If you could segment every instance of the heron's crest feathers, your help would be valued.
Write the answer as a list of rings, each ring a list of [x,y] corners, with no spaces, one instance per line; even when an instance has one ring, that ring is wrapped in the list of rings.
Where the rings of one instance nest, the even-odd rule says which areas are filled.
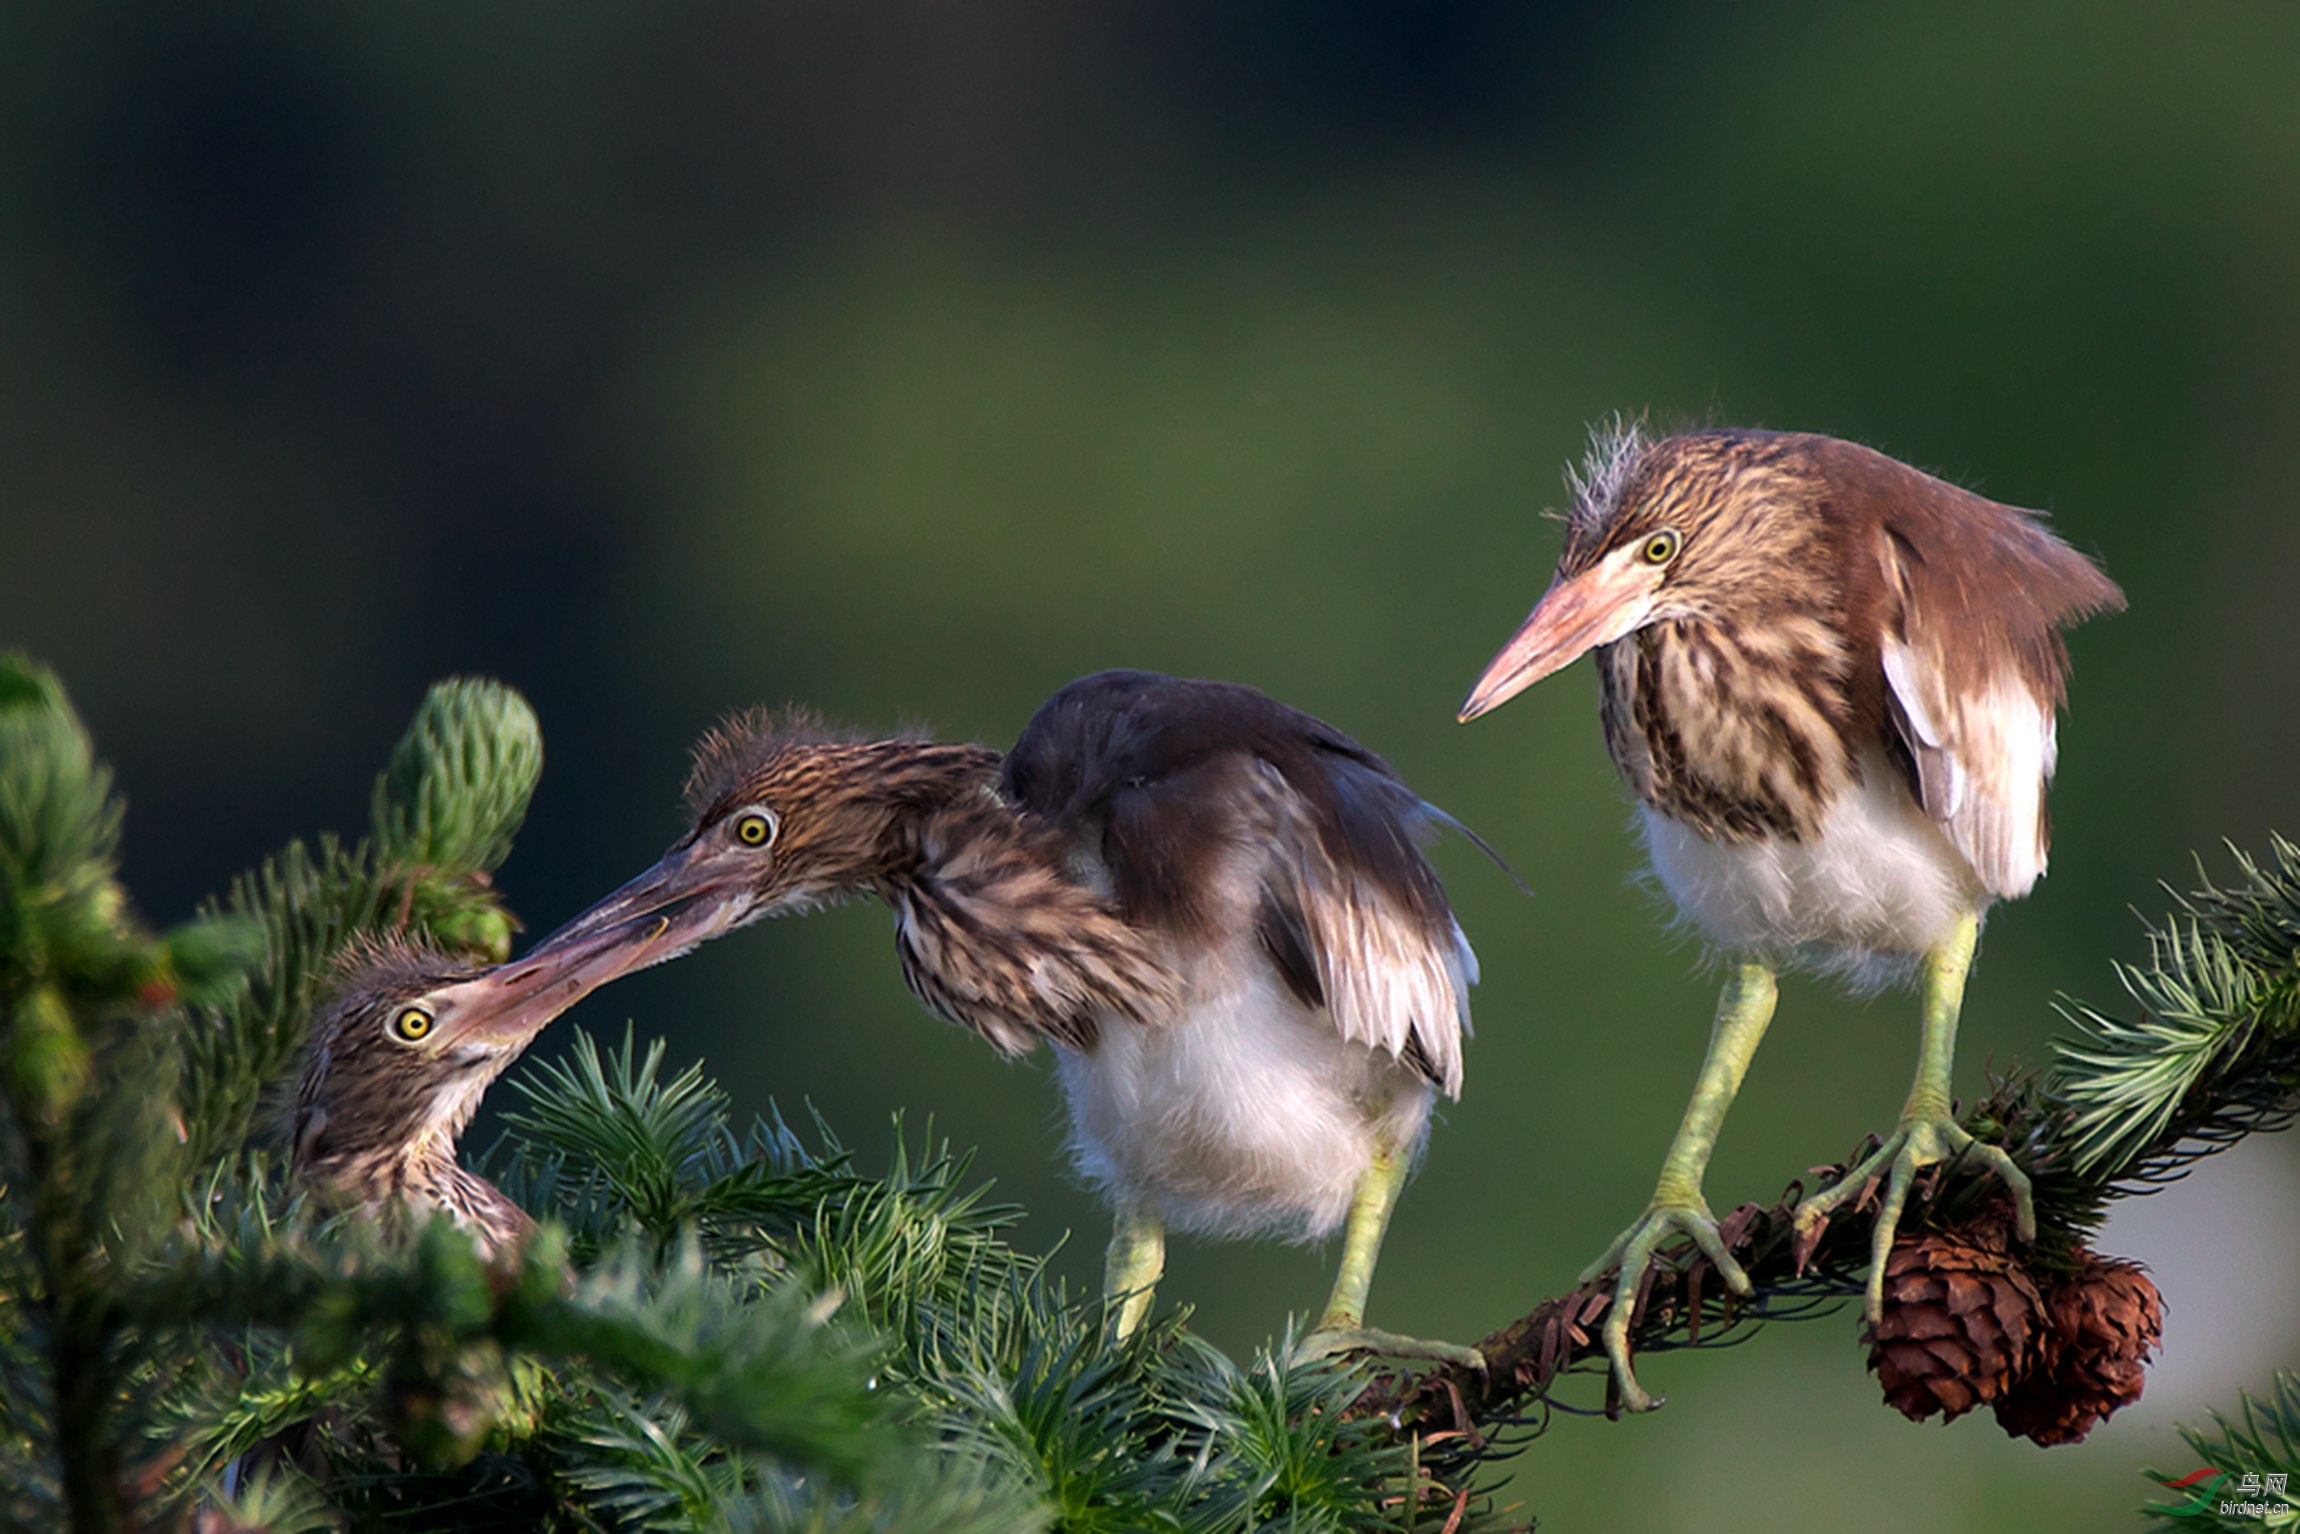
[[[403,932],[369,932],[351,938],[330,963],[315,1017],[325,1018],[342,1011],[360,999],[382,993],[413,995],[480,974],[481,969],[459,960],[423,938]]]
[[[1617,415],[1591,426],[1590,442],[1581,465],[1565,469],[1570,501],[1565,514],[1570,536],[1577,541],[1601,539],[1623,507],[1625,489],[1652,443],[1643,420]]]
[[[690,816],[700,820],[741,792],[744,785],[786,752],[799,747],[860,744],[878,738],[860,730],[829,722],[814,710],[794,705],[778,709],[755,707],[726,715],[696,742],[683,798]]]

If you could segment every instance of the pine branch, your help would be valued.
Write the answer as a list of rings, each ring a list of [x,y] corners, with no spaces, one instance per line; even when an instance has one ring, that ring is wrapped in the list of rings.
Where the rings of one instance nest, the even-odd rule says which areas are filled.
[[[692,1232],[719,1263],[732,1268],[760,1259],[817,1287],[853,1294],[875,1324],[973,1291],[989,1265],[1023,1261],[995,1239],[1020,1213],[966,1184],[968,1161],[931,1141],[914,1153],[899,1118],[892,1127],[889,1170],[880,1177],[864,1177],[828,1126],[815,1119],[812,1146],[778,1116],[761,1121],[743,1138],[731,1132],[726,1095],[695,1066],[665,1079],[660,1040],[641,1051],[629,1032],[611,1055],[580,1032],[566,1056],[513,1080],[528,1105],[507,1115],[509,1160],[501,1184],[514,1198],[569,1223],[579,1260],[632,1223],[660,1244]]]
[[[2118,1019],[2073,1001],[2061,1007],[2079,1034],[2061,1045],[2056,1088],[2072,1109],[2072,1151],[2081,1167],[2144,1185],[2177,1178],[2189,1163],[2250,1133],[2283,1128],[2300,1109],[2300,847],[2272,836],[2272,863],[2265,866],[2232,848],[2240,879],[2223,888],[2199,871],[2199,890],[2175,897],[2177,912],[2149,930],[2150,960],[2143,966],[2118,966],[2119,979],[2142,1010],[2137,1019]]]
[[[517,1083],[528,1098],[498,1149],[505,1189],[522,1187],[538,1212],[571,1211],[603,1232],[636,1224],[658,1237],[669,1219],[708,1235],[701,1248],[727,1273],[751,1275],[762,1291],[837,1292],[890,1340],[874,1376],[926,1453],[1002,1490],[1010,1526],[1084,1530],[1402,1527],[1407,1509],[1462,1509],[1462,1528],[1491,1527],[1456,1490],[1439,1488],[1384,1429],[1343,1422],[1339,1408],[1364,1382],[1345,1365],[1289,1363],[1287,1347],[1241,1370],[1186,1335],[1178,1317],[1119,1342],[1098,1302],[1071,1300],[1047,1279],[1042,1260],[1005,1244],[1013,1213],[965,1184],[965,1162],[930,1142],[919,1152],[897,1126],[887,1171],[868,1177],[826,1126],[803,1138],[774,1117],[739,1138],[728,1129],[725,1095],[697,1071],[667,1072],[661,1046],[604,1051],[582,1036],[564,1061],[534,1067]],[[774,1481],[693,1457],[689,1440],[650,1415],[642,1434],[613,1412],[607,1425],[586,1416],[593,1459],[613,1440],[616,1470],[583,1472],[593,1490],[616,1486],[630,1514],[675,1523],[706,1498],[728,1517],[733,1479],[761,1489]],[[1014,1512],[1017,1497],[1042,1511],[1029,1521]],[[525,1165],[547,1170],[523,1183]]]
[[[1290,1331],[1277,1348],[1263,1351],[1246,1370],[1201,1344],[1190,1353],[1198,1387],[1176,1403],[1176,1415],[1197,1428],[1216,1455],[1199,1478],[1205,1489],[1198,1525],[1207,1529],[1295,1524],[1352,1531],[1391,1529],[1432,1506],[1457,1529],[1468,1509],[1467,1488],[1457,1493],[1423,1477],[1407,1445],[1382,1425],[1345,1410],[1361,1392],[1361,1379],[1353,1368],[1297,1358]]]
[[[2242,1397],[2237,1418],[2213,1412],[2213,1431],[2183,1428],[2181,1436],[2211,1475],[2195,1480],[2192,1468],[2168,1474],[2153,1468],[2143,1472],[2165,1490],[2141,1510],[2158,1516],[2154,1526],[2161,1530],[2243,1530],[2300,1525],[2300,1374],[2281,1370],[2265,1398]]]
[[[293,1340],[294,1368],[309,1381],[355,1366],[385,1380],[403,1447],[436,1464],[464,1459],[495,1422],[477,1420],[498,1403],[462,1399],[474,1349],[550,1362],[579,1359],[645,1394],[674,1398],[723,1444],[792,1455],[840,1474],[855,1471],[857,1429],[879,1419],[882,1409],[860,1387],[874,1343],[867,1333],[829,1325],[839,1298],[785,1291],[756,1303],[734,1281],[712,1272],[691,1245],[662,1262],[636,1252],[620,1252],[568,1283],[565,1245],[546,1229],[508,1270],[486,1267],[465,1232],[436,1219],[410,1244],[390,1247],[370,1229],[339,1223],[310,1241],[259,1252],[195,1253],[141,1281],[126,1302],[142,1325],[263,1329]]]
[[[584,1505],[623,1528],[685,1532],[700,1527],[785,1534],[889,1534],[895,1530],[923,1534],[1013,1534],[1046,1526],[1033,1502],[993,1469],[958,1452],[932,1448],[866,1487],[837,1487],[779,1465],[711,1450],[679,1413],[650,1409],[629,1397],[607,1392],[572,1416],[560,1431],[571,1461],[561,1475],[582,1493]]]
[[[238,924],[209,918],[157,939],[137,921],[115,876],[122,810],[90,741],[53,674],[18,655],[0,656],[0,1085],[9,1115],[3,1187],[10,1217],[23,1231],[9,1330],[29,1398],[45,1420],[13,1445],[58,1466],[61,1497],[72,1526],[86,1534],[126,1527],[113,1419],[120,1378],[112,1300],[120,1272],[137,1262],[161,1229],[180,1155],[173,1129],[173,1055],[166,1042],[180,1000],[230,989],[246,947]],[[133,1080],[133,1093],[105,1090],[107,1083]],[[26,1476],[33,1486],[46,1481],[44,1467]]]
[[[1000,1303],[932,1317],[913,1354],[907,1383],[924,1404],[924,1416],[1030,1491],[1065,1531],[1116,1530],[1156,1527],[1181,1464],[1170,1424],[1142,1412],[1141,1381],[1161,1370],[1163,1352],[1178,1341],[1175,1328],[1126,1340],[1113,1339],[1101,1321],[1034,1280],[1011,1274],[998,1289]]]
[[[1352,1413],[1419,1439],[1427,1462],[1444,1474],[1459,1474],[1547,1429],[1555,1410],[1583,1415],[1609,1409],[1606,1357],[1598,1331],[1610,1306],[1616,1275],[1610,1271],[1496,1329],[1477,1345],[1488,1366],[1484,1371],[1449,1366],[1420,1373],[1384,1375],[1352,1408]],[[1793,1182],[1781,1200],[1769,1206],[1744,1204],[1718,1222],[1725,1249],[1742,1264],[1757,1292],[1752,1300],[1736,1299],[1689,1239],[1664,1249],[1638,1291],[1631,1333],[1633,1350],[1646,1353],[1736,1346],[1764,1322],[1832,1315],[1861,1292],[1868,1255],[1868,1234],[1859,1219],[1832,1220],[1810,1251],[1798,1253],[1792,1219],[1805,1189]],[[1599,1394],[1578,1406],[1554,1398],[1561,1380],[1585,1375]],[[1855,1158],[1820,1172],[1841,1174]]]
[[[220,910],[255,921],[262,936],[262,959],[242,992],[198,1018],[182,1037],[185,1117],[193,1164],[202,1164],[228,1153],[250,1133],[262,1093],[282,1076],[302,1046],[305,1028],[332,960],[356,933],[383,927],[387,896],[363,849],[346,850],[334,838],[322,836],[313,850],[298,841],[233,882]]]
[[[271,1462],[254,1468],[233,1491],[217,1499],[216,1508],[222,1526],[235,1530],[261,1530],[265,1534],[331,1534],[341,1526],[321,1487],[308,1476],[289,1466]]]

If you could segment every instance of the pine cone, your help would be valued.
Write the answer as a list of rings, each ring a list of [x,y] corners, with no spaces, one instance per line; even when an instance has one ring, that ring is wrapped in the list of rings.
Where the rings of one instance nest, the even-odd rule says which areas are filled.
[[[1994,1404],[1995,1416],[2006,1432],[2048,1446],[2081,1441],[2097,1423],[2142,1395],[2144,1364],[2161,1340],[2162,1303],[2159,1291],[2139,1265],[2081,1251],[2077,1267],[2054,1284],[2048,1300],[2038,1363],[2027,1377]]]
[[[2044,1323],[2042,1297],[2022,1265],[2010,1255],[2005,1221],[1992,1211],[1962,1230],[1903,1234],[1887,1257],[1882,1315],[1872,1334],[1869,1364],[1878,1376],[1887,1403],[1915,1421],[1941,1413],[1945,1422],[2003,1396],[2030,1366]]]

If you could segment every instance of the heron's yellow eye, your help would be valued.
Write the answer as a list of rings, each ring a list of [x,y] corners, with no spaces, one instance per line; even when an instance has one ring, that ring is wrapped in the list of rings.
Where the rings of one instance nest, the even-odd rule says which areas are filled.
[[[403,1041],[416,1042],[426,1037],[433,1029],[434,1021],[432,1013],[422,1007],[410,1005],[401,1009],[391,1021],[394,1034]]]
[[[742,845],[752,848],[764,848],[772,842],[777,832],[778,823],[772,812],[761,808],[753,808],[740,813],[733,821],[733,835]]]
[[[1645,562],[1654,565],[1666,564],[1675,556],[1679,547],[1679,536],[1674,530],[1664,529],[1648,537],[1641,550],[1641,555]]]

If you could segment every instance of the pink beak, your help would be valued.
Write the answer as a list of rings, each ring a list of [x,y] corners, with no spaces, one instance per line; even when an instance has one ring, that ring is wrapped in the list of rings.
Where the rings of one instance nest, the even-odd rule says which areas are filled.
[[[668,933],[672,922],[661,916],[645,916],[617,926],[543,944],[525,957],[504,964],[458,985],[459,1006],[446,1025],[446,1038],[475,1038],[521,1047],[558,1016],[601,985],[659,958],[660,938]]]
[[[1535,683],[1561,669],[1590,650],[1618,640],[1644,624],[1650,614],[1657,573],[1625,563],[1604,562],[1570,579],[1555,579],[1523,624],[1488,665],[1461,706],[1457,719],[1465,723],[1483,715]]]

